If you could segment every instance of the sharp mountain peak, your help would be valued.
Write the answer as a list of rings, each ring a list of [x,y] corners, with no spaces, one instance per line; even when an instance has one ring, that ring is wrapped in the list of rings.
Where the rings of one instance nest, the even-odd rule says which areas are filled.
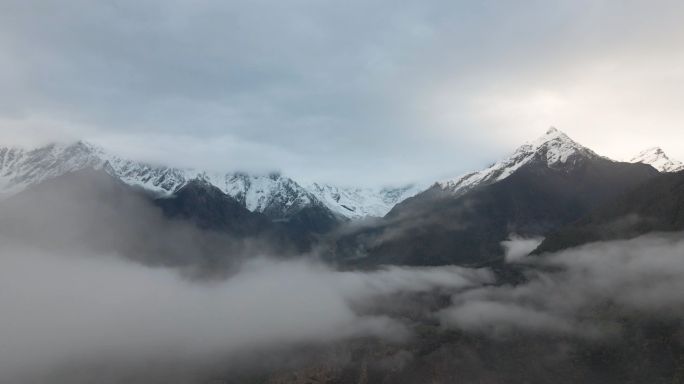
[[[545,134],[533,141],[525,143],[516,150],[513,155],[481,171],[465,173],[455,178],[440,181],[435,184],[445,192],[455,195],[461,195],[476,186],[490,184],[505,179],[522,166],[534,160],[545,162],[549,167],[554,168],[572,167],[583,158],[604,158],[591,150],[574,141],[563,132],[554,127],[550,127]]]

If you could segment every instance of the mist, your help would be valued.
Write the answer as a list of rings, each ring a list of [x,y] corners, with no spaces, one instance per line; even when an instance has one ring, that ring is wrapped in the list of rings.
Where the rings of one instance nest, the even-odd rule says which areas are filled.
[[[567,368],[573,359],[568,351],[627,340],[624,318],[640,312],[653,318],[681,323],[684,318],[684,234],[650,234],[633,240],[596,243],[554,254],[520,257],[513,264],[523,268],[528,282],[516,285],[498,284],[492,271],[451,266],[414,268],[390,266],[368,271],[340,271],[311,257],[283,260],[263,256],[244,261],[224,280],[189,280],[183,277],[183,268],[146,266],[116,254],[96,254],[75,249],[69,252],[49,252],[40,247],[4,245],[0,248],[0,322],[0,367],[2,382],[91,382],[96,377],[104,382],[159,380],[165,382],[200,382],[251,369],[268,372],[297,367],[353,365],[354,350],[361,348],[360,340],[374,340],[393,345],[397,352],[376,362],[376,369],[388,372],[414,364],[414,348],[427,342],[420,330],[433,324],[438,326],[437,340],[449,340],[452,331],[464,332],[455,346],[446,341],[438,355],[423,357],[424,365],[440,364],[446,352],[457,366],[467,354],[490,353],[473,351],[469,343],[480,340],[496,350],[523,338],[531,349],[529,360],[546,359],[551,371]],[[462,371],[487,377],[483,367],[473,366]],[[429,300],[445,296],[449,298],[443,305],[428,305]],[[409,313],[413,310],[421,312],[417,318]]]
[[[439,314],[444,326],[498,335],[517,331],[569,333],[586,337],[599,337],[608,336],[619,330],[618,324],[606,319],[605,312],[614,310],[626,312],[640,311],[665,318],[675,317],[684,320],[684,299],[681,294],[684,290],[684,233],[662,234],[658,233],[643,236],[630,240],[598,242],[552,254],[537,256],[520,256],[527,243],[537,240],[513,240],[507,243],[507,259],[527,265],[526,275],[529,280],[526,284],[483,287],[452,296],[453,305]]]
[[[105,361],[166,361],[170,360],[201,361],[237,352],[246,353],[257,350],[271,350],[308,343],[325,343],[364,337],[372,337],[394,342],[403,341],[410,337],[410,324],[384,315],[358,315],[351,304],[401,292],[425,292],[436,288],[458,290],[494,281],[489,271],[457,268],[413,268],[389,267],[371,272],[337,272],[322,264],[303,259],[286,261],[258,258],[245,263],[233,276],[222,282],[190,282],[182,278],[176,269],[146,267],[114,255],[98,255],[76,252],[65,254],[48,253],[37,248],[3,247],[0,251],[0,305],[2,309],[0,335],[0,369],[3,373],[46,372],[65,364],[100,358]]]
[[[599,242],[552,254],[527,256],[542,239],[511,236],[500,244],[506,255],[488,264],[489,268],[384,266],[368,269],[335,266],[317,249],[298,254],[269,237],[240,237],[230,233],[201,229],[190,220],[170,219],[148,197],[100,173],[85,173],[57,179],[3,202],[0,211],[0,382],[6,383],[206,383],[214,381],[282,383],[280,374],[323,375],[331,380],[406,383],[459,380],[465,383],[538,382],[573,382],[579,365],[591,377],[582,382],[618,382],[622,376],[591,376],[608,370],[594,362],[605,362],[626,372],[637,368],[647,382],[672,375],[684,350],[684,233],[652,234],[629,240]],[[376,239],[397,236],[371,221],[362,224],[378,230]],[[663,366],[643,368],[640,361],[657,361]],[[431,223],[417,220],[410,232]]]
[[[528,255],[538,247],[542,243],[543,239],[542,237],[526,238],[521,237],[513,233],[509,235],[508,240],[501,242],[501,246],[505,249],[505,261],[512,262],[519,260]]]

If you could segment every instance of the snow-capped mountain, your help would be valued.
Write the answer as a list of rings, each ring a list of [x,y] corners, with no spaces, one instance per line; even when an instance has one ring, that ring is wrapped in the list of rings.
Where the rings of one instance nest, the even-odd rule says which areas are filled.
[[[316,183],[305,185],[306,189],[324,203],[337,214],[353,219],[358,219],[366,217],[381,217],[388,213],[396,204],[427,189],[430,185],[410,185],[403,188],[363,189],[341,188],[329,185]]]
[[[390,213],[370,226],[359,226],[342,235],[336,243],[336,255],[341,262],[367,266],[376,265],[476,265],[486,261],[503,260],[504,251],[500,244],[514,233],[524,238],[547,237],[563,226],[577,220],[593,208],[660,174],[655,168],[645,164],[620,162],[603,157],[571,140],[568,136],[553,128],[540,138],[517,149],[512,156],[482,171],[470,173],[454,179],[435,184],[429,189],[395,206]]]
[[[571,169],[576,162],[582,157],[595,158],[603,158],[594,152],[570,139],[567,135],[552,126],[542,137],[530,143],[526,143],[517,149],[513,155],[483,170],[464,174],[454,178],[437,182],[436,186],[440,187],[444,193],[454,196],[462,195],[474,187],[493,183],[505,179],[522,166],[536,159],[547,163],[549,167],[556,169],[566,168]]]
[[[263,213],[276,220],[291,218],[307,207],[321,207],[319,211],[340,218],[355,219],[370,216],[382,216],[396,203],[421,191],[421,187],[375,190],[339,188],[323,184],[310,184],[306,188],[291,179],[276,173],[265,175],[250,175],[243,173],[213,173],[196,170],[152,166],[119,157],[104,148],[83,141],[70,145],[50,145],[32,150],[0,148],[0,195],[8,196],[19,192],[27,187],[66,173],[90,167],[103,169],[130,185],[138,186],[163,196],[169,196],[192,180],[197,179],[205,180],[235,198],[249,210]]]
[[[249,210],[264,213],[275,220],[291,218],[307,207],[320,207],[329,215],[344,219],[358,219],[366,217],[383,217],[397,204],[428,189],[431,185],[412,185],[401,188],[367,189],[343,188],[321,183],[300,184],[278,173],[266,175],[251,175],[243,173],[214,173],[195,170],[152,166],[120,157],[101,147],[82,141],[71,145],[52,145],[32,150],[0,148],[0,196],[10,195],[50,178],[69,172],[89,167],[103,169],[130,185],[135,185],[164,196],[169,196],[192,180],[197,179],[205,180],[235,198]],[[522,166],[534,160],[545,162],[548,166],[555,169],[572,168],[580,158],[604,158],[575,142],[562,132],[552,127],[542,137],[517,149],[513,155],[483,170],[464,174],[452,179],[437,182],[431,188],[441,188],[442,193],[451,196],[459,196],[476,186],[489,184],[505,179]],[[630,161],[650,164],[662,172],[673,172],[684,169],[684,163],[670,159],[658,148],[652,148],[641,153]]]
[[[641,152],[629,161],[632,163],[639,163],[650,164],[659,171],[665,173],[676,172],[684,170],[684,163],[674,159],[670,159],[660,147],[653,147]]]
[[[117,157],[102,148],[83,142],[79,142],[72,145],[62,145],[52,144],[38,149],[30,150],[4,148],[0,149],[0,189],[5,194],[17,193],[27,187],[69,172],[91,167],[98,169],[105,169],[125,182],[132,185],[138,185],[162,195],[168,194],[184,183],[192,176],[186,172],[169,168],[160,168],[148,166]]]

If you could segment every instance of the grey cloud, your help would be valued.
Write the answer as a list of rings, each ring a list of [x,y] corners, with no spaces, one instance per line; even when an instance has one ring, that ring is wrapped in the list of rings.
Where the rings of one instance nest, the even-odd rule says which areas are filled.
[[[575,250],[561,252],[547,261],[548,265],[566,267],[570,273],[569,277],[575,280],[568,284],[584,282],[579,288],[587,296],[591,294],[598,298],[615,300],[618,304],[642,310],[661,310],[675,307],[684,304],[684,298],[679,294],[684,287],[684,257],[684,240],[681,233],[675,234],[653,234],[630,240],[591,244]],[[587,280],[580,278],[583,273]]]
[[[567,130],[570,135],[608,155],[623,155],[604,143],[620,128],[624,151],[643,150],[645,121],[658,128],[646,132],[656,145],[677,141],[681,99],[679,67],[682,4],[666,0],[653,3],[539,1],[509,2],[362,2],[324,3],[309,1],[201,2],[173,1],[98,3],[76,0],[58,3],[42,0],[33,2],[7,1],[0,5],[0,51],[5,59],[0,68],[0,83],[6,91],[0,98],[0,118],[4,141],[24,142],[81,137],[111,143],[114,149],[139,158],[150,157],[149,151],[161,153],[153,160],[228,168],[278,168],[297,178],[357,184],[403,183],[420,179],[431,181],[486,165],[553,124]],[[231,146],[223,151],[201,151],[192,160],[177,160],[190,135],[201,149],[218,140],[246,143],[248,148],[238,157]],[[602,108],[588,108],[581,100],[594,99]],[[272,150],[284,155],[264,158],[262,152]],[[679,148],[664,148],[677,158]]]
[[[452,310],[448,310],[442,313],[443,324],[448,327],[452,326],[471,331],[485,331],[494,335],[508,333],[514,330],[520,330],[536,332],[542,332],[547,331],[563,333],[574,333],[574,326],[563,319],[545,312],[512,304],[507,304],[499,302],[474,301],[463,304]]]
[[[396,295],[448,294],[494,281],[491,271],[457,268],[420,268],[386,267],[372,271],[340,272],[321,262],[315,253],[295,260],[287,248],[266,238],[243,238],[219,232],[201,231],[189,221],[169,220],[143,195],[101,172],[87,170],[53,179],[4,201],[0,209],[0,308],[0,382],[26,382],[89,383],[103,370],[103,382],[136,382],[124,378],[140,372],[141,381],[194,382],[184,374],[214,372],[213,363],[225,370],[272,369],[276,365],[321,361],[309,354],[319,349],[336,351],[338,346],[362,338],[374,338],[390,342],[404,341],[412,335],[410,319],[389,317],[394,311],[375,311],[376,304]],[[346,358],[343,352],[330,358],[340,365]],[[175,377],[173,373],[179,369],[186,373]],[[83,378],[73,377],[83,371]]]
[[[527,283],[511,286],[497,286],[492,270],[453,267],[412,268],[391,266],[369,271],[337,271],[313,259],[282,260],[254,256],[271,254],[268,248],[241,243],[230,250],[199,235],[194,227],[179,222],[167,223],[141,197],[113,192],[94,183],[84,191],[68,183],[69,188],[54,190],[31,203],[12,205],[14,217],[5,212],[0,223],[0,308],[0,381],[35,382],[75,383],[108,382],[206,382],[207,375],[252,367],[260,373],[274,368],[323,364],[345,365],[351,351],[374,351],[367,343],[352,349],[345,346],[366,338],[404,348],[404,352],[376,359],[377,366],[392,370],[401,365],[413,366],[411,351],[455,336],[466,345],[447,343],[454,353],[435,352],[426,360],[481,353],[470,348],[494,335],[493,349],[512,334],[564,336],[559,344],[616,335],[620,331],[616,313],[646,312],[656,317],[683,319],[684,234],[655,234],[631,240],[591,244],[552,255],[517,258],[514,268],[528,267]],[[421,337],[418,332],[436,333],[440,321],[444,328],[464,331]],[[159,259],[157,247],[169,247],[174,260]],[[118,253],[106,246],[123,241],[132,247]],[[201,245],[222,250],[206,260]],[[198,279],[207,268],[216,272],[211,279]]]
[[[375,272],[336,272],[322,265],[303,260],[280,262],[258,258],[245,264],[237,274],[222,282],[192,284],[180,279],[172,270],[147,268],[118,258],[73,251],[68,254],[49,253],[35,248],[5,246],[0,252],[0,298],[2,327],[0,331],[0,366],[4,375],[23,371],[46,372],[73,361],[86,361],[97,356],[107,357],[113,361],[183,359],[186,363],[225,354],[263,349],[274,349],[305,343],[323,343],[367,336],[396,341],[405,339],[411,333],[405,324],[383,315],[356,315],[351,304],[402,291],[415,292],[429,291],[437,287],[461,289],[492,279],[488,272],[449,268],[389,268]]]

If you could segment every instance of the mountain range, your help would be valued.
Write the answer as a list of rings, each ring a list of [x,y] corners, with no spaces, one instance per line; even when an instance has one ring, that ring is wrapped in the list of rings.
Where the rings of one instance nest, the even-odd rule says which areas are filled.
[[[83,141],[68,145],[54,144],[31,150],[11,148],[0,148],[0,194],[11,195],[23,190],[27,187],[69,172],[90,167],[102,169],[130,185],[140,186],[161,196],[170,196],[192,180],[199,179],[204,180],[234,198],[250,211],[263,213],[274,220],[288,220],[306,208],[315,208],[322,212],[326,219],[344,220],[383,216],[397,203],[427,188],[427,186],[412,185],[401,188],[364,189],[360,188],[343,188],[321,183],[300,184],[278,173],[263,175],[249,175],[245,173],[219,173],[196,170],[154,166],[122,158],[103,148]],[[332,228],[323,226],[315,230],[324,232]]]
[[[104,181],[103,176],[73,176],[85,189],[88,184],[84,179],[92,178],[108,185],[127,185],[130,189],[126,194],[135,194],[161,209],[167,219],[188,221],[201,230],[227,234],[233,239],[258,238],[278,249],[295,249],[300,253],[324,245],[340,263],[366,265],[390,264],[429,265],[476,263],[500,258],[503,252],[500,244],[510,236],[543,237],[576,220],[592,209],[634,187],[663,173],[673,173],[684,169],[684,164],[670,158],[658,147],[641,152],[629,162],[618,162],[600,155],[574,141],[561,131],[551,127],[543,136],[518,148],[513,155],[483,170],[426,185],[416,185],[391,189],[352,189],[317,183],[301,184],[278,173],[258,176],[241,173],[212,173],[195,170],[152,166],[120,157],[103,148],[82,141],[71,145],[52,145],[32,150],[0,148],[0,190],[5,196],[20,195],[53,179],[61,179],[77,171],[96,170],[119,182]],[[44,187],[42,197],[33,199],[34,203],[46,199]],[[355,222],[363,218],[376,218],[369,221]]]
[[[501,181],[533,158],[540,145],[550,136],[562,134],[553,127],[542,138],[522,146],[510,157],[482,171],[470,172],[451,179],[436,182],[432,185],[414,184],[399,188],[343,188],[323,183],[299,183],[278,173],[263,175],[251,175],[244,173],[220,173],[197,170],[154,166],[123,158],[102,147],[82,141],[69,145],[54,144],[31,150],[4,147],[0,149],[0,195],[8,196],[48,179],[73,171],[89,167],[104,169],[127,184],[139,186],[163,196],[171,195],[192,180],[203,179],[234,198],[251,211],[263,213],[275,221],[290,218],[307,206],[319,206],[329,215],[344,220],[384,216],[397,204],[436,185],[440,186],[444,194],[461,195],[476,186]],[[641,152],[630,161],[649,164],[662,172],[674,172],[684,169],[684,163],[668,158],[660,148],[654,147]],[[547,162],[565,161],[565,157],[575,150],[589,150],[582,147],[574,148],[560,145],[556,148],[552,148]]]

